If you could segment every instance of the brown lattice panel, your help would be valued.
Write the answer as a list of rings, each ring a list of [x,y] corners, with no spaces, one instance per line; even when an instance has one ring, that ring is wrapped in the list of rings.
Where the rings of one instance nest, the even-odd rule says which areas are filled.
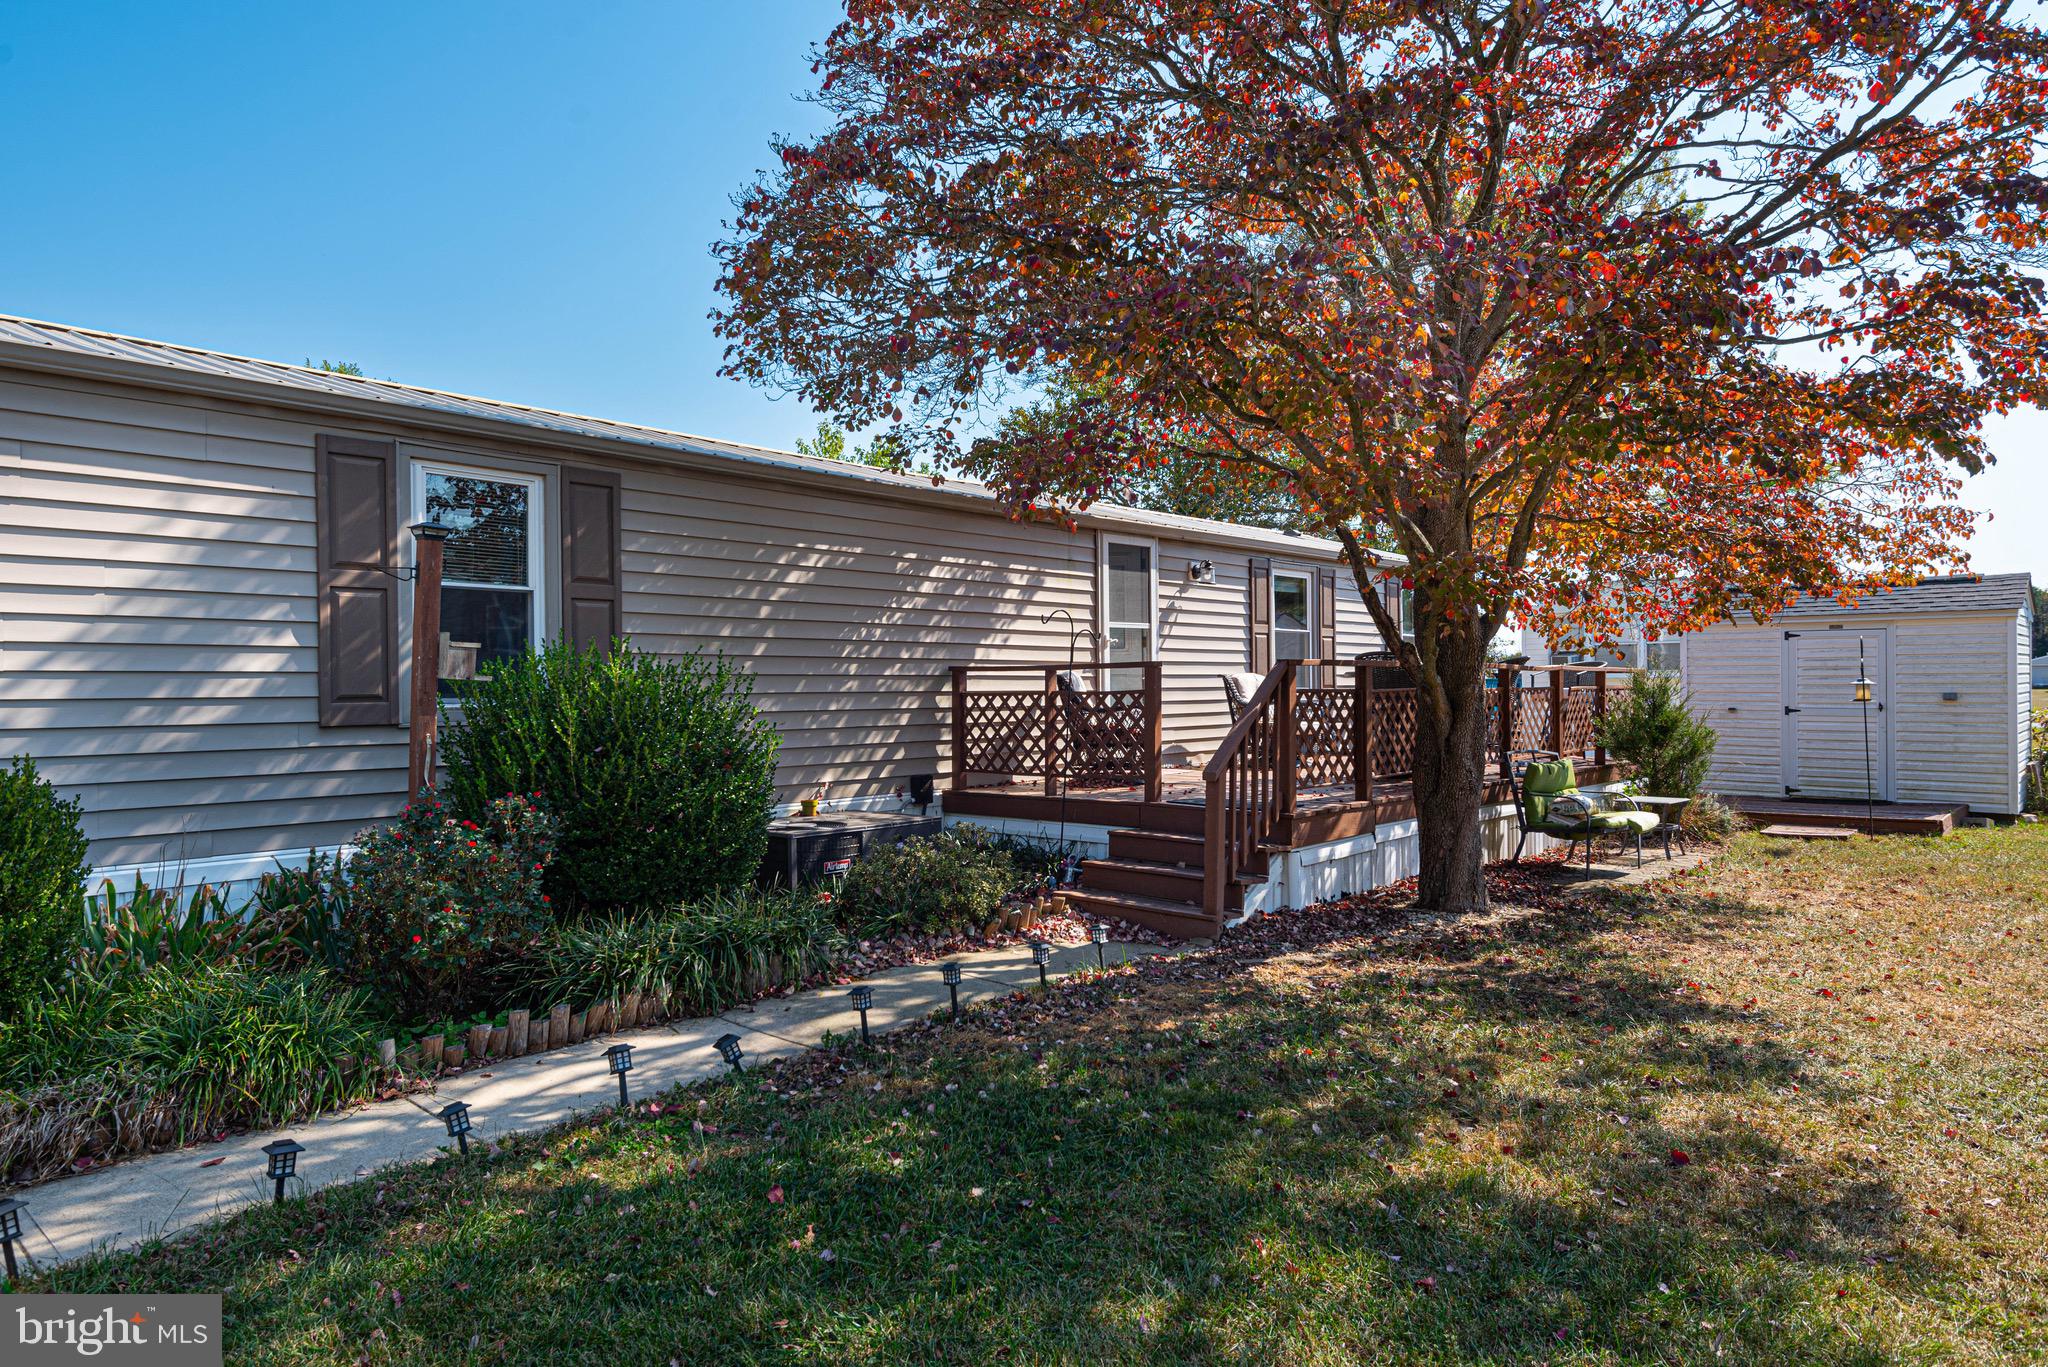
[[[1596,689],[1589,686],[1574,686],[1565,690],[1563,754],[1573,756],[1583,756],[1591,753],[1594,747],[1596,712]]]
[[[969,772],[1007,774],[1044,774],[1047,696],[1042,692],[981,692],[966,694],[964,769]]]
[[[1330,787],[1354,782],[1353,748],[1354,744],[1355,691],[1349,688],[1311,688],[1298,690],[1296,709],[1297,735],[1297,783],[1302,788]]]
[[[1084,693],[1065,692],[1061,696],[1064,730],[1059,743],[1070,752],[1065,758],[1068,783],[1074,787],[1099,787],[1143,784],[1147,774],[1150,738],[1143,690],[1110,690]]]
[[[1399,689],[1377,689],[1373,695],[1373,771],[1375,779],[1396,778],[1413,772],[1418,726],[1416,689],[1410,687]]]

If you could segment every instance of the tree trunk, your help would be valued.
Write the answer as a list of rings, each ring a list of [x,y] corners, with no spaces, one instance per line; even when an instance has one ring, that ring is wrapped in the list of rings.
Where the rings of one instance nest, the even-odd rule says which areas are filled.
[[[1482,649],[1475,659],[1441,679],[1442,710],[1423,701],[1430,686],[1418,677],[1417,731],[1413,783],[1417,811],[1420,864],[1418,904],[1447,914],[1477,912],[1487,909],[1481,817],[1484,795],[1488,732]]]

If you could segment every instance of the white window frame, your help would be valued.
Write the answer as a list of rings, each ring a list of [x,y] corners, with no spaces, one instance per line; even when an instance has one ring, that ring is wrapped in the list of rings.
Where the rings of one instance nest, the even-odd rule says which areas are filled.
[[[1277,565],[1272,566],[1269,575],[1268,629],[1270,658],[1276,664],[1284,658],[1278,644],[1279,623],[1278,590],[1282,578],[1301,580],[1305,588],[1305,634],[1308,638],[1306,653],[1296,658],[1313,659],[1320,639],[1318,576],[1313,568]]]
[[[1160,660],[1162,647],[1159,633],[1160,605],[1160,559],[1158,543],[1153,539],[1104,533],[1098,537],[1097,602],[1096,623],[1098,635],[1095,659],[1106,664],[1111,629],[1118,626],[1140,626],[1146,630],[1148,644],[1147,659]],[[1113,622],[1110,616],[1109,570],[1110,548],[1117,545],[1139,547],[1147,550],[1149,571],[1147,589],[1150,618],[1148,622]]]
[[[530,647],[539,650],[547,638],[551,604],[547,589],[545,538],[548,524],[546,480],[541,476],[502,468],[415,457],[411,462],[411,492],[412,522],[416,523],[426,518],[426,480],[431,473],[523,485],[528,489],[528,588],[533,596]],[[443,578],[443,587],[502,590],[517,587],[503,584],[480,584]],[[413,550],[416,564],[417,546]]]

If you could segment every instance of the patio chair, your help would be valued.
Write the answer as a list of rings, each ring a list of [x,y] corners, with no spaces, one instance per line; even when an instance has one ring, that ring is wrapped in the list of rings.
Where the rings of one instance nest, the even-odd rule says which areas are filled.
[[[1642,863],[1643,836],[1659,826],[1656,814],[1627,808],[1594,809],[1583,818],[1565,819],[1551,815],[1557,799],[1570,795],[1596,801],[1604,797],[1626,804],[1626,795],[1584,794],[1578,789],[1572,760],[1547,752],[1536,752],[1532,758],[1515,764],[1517,816],[1519,831],[1513,862],[1518,862],[1525,843],[1531,835],[1544,835],[1585,846],[1585,866],[1590,868],[1594,843],[1604,835],[1633,836],[1638,868]]]
[[[1264,675],[1247,672],[1229,672],[1219,675],[1225,696],[1230,718],[1233,723],[1239,719],[1253,696],[1264,680]]]
[[[1090,695],[1076,672],[1061,671],[1057,676],[1067,755],[1065,769],[1069,786],[1080,787],[1114,786],[1142,782],[1147,766],[1149,740],[1137,718],[1125,715],[1117,697]]]

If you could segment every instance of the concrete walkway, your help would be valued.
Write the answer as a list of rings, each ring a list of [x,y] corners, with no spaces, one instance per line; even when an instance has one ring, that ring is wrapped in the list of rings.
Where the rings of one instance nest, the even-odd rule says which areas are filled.
[[[766,1000],[719,1015],[595,1038],[526,1058],[499,1061],[442,1079],[436,1089],[268,1132],[136,1159],[13,1193],[23,1199],[23,1248],[44,1269],[98,1250],[131,1247],[152,1238],[174,1235],[273,1197],[261,1148],[284,1135],[304,1145],[290,1195],[360,1178],[390,1165],[427,1160],[453,1144],[435,1113],[455,1099],[469,1103],[473,1144],[554,1125],[617,1105],[617,1087],[603,1052],[621,1040],[634,1045],[631,1093],[638,1100],[725,1071],[713,1041],[728,1032],[740,1036],[746,1067],[801,1053],[832,1037],[857,1036],[861,1024],[843,985]],[[937,963],[898,967],[861,980],[875,991],[868,1024],[875,1034],[913,1023],[950,1003]],[[1039,976],[1028,946],[1015,946],[956,956],[964,972],[958,993],[962,1007],[1034,986]],[[1096,964],[1096,948],[1057,945],[1046,971],[1056,977]],[[1172,947],[1118,943],[1104,947],[1109,964],[1175,951]]]

